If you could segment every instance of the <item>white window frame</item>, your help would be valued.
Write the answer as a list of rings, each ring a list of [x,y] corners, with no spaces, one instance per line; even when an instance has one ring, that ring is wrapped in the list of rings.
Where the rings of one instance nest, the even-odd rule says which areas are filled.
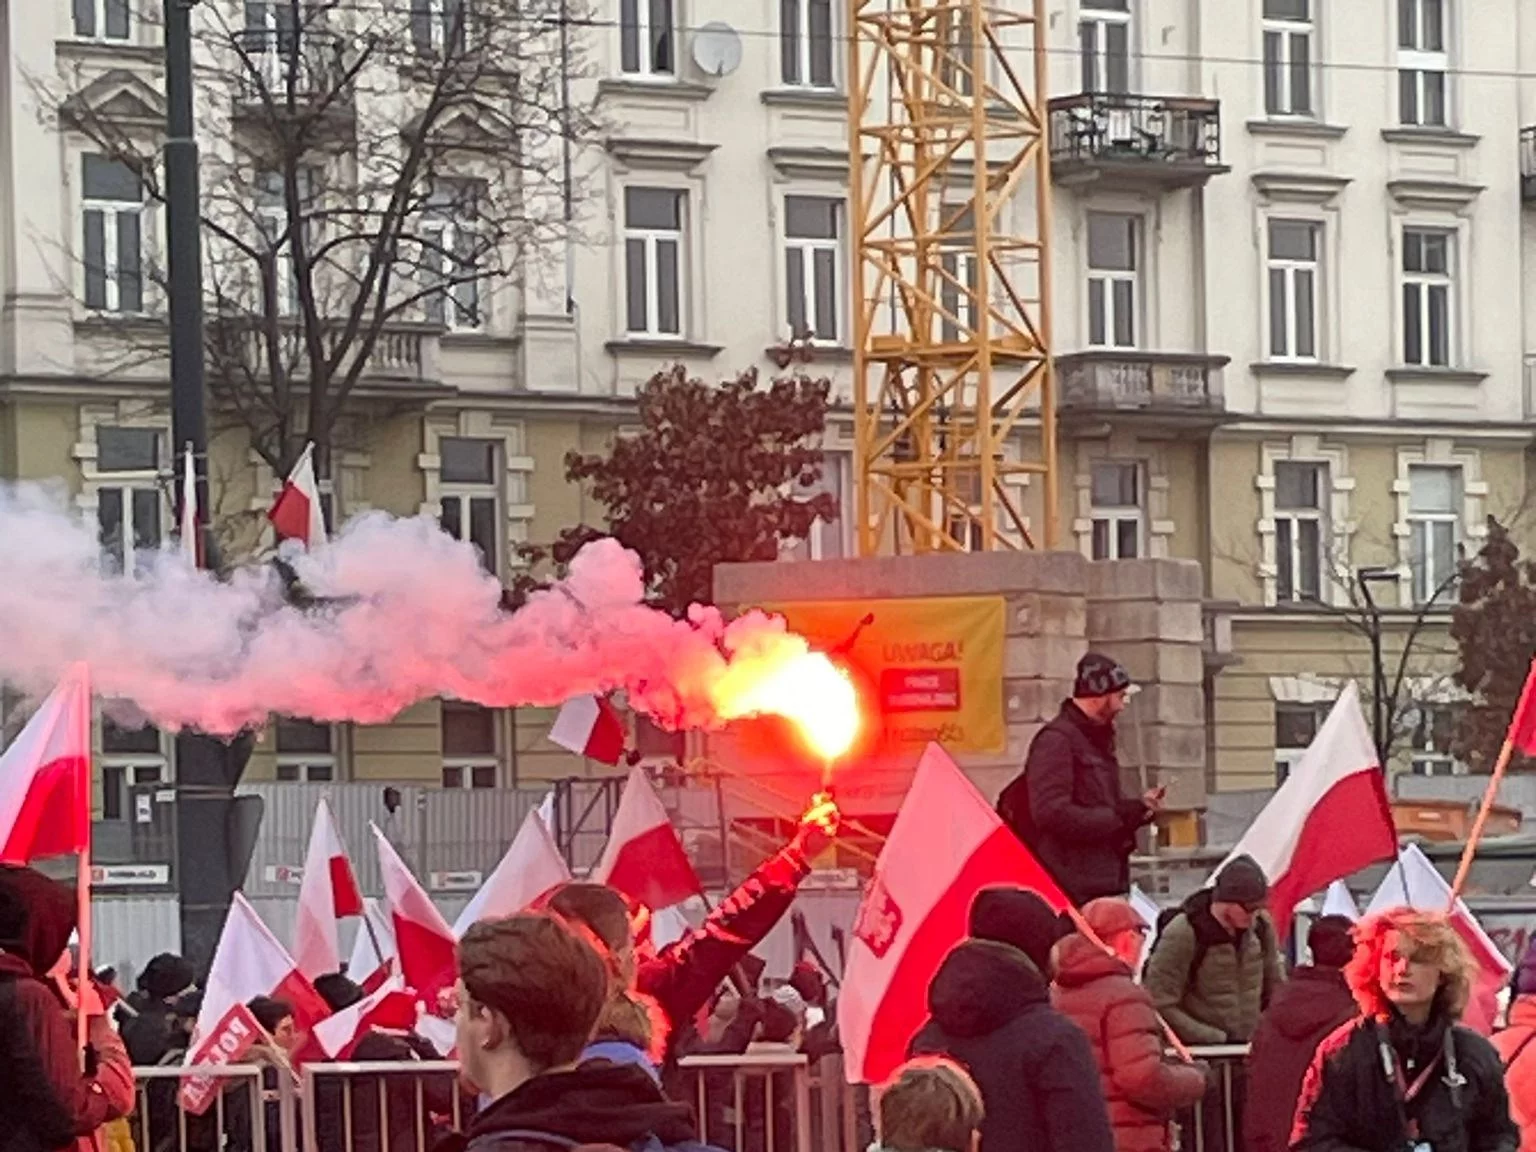
[[[1080,51],[1085,28],[1093,28],[1093,53],[1083,55],[1083,92],[1108,94],[1128,94],[1133,86],[1132,68],[1135,57],[1132,43],[1133,23],[1129,3],[1125,10],[1093,7],[1085,3],[1079,10],[1078,32]],[[1108,38],[1110,27],[1125,27],[1126,36],[1125,87],[1121,89],[1112,88],[1110,82]],[[1086,82],[1091,68],[1093,84]]]
[[[132,43],[134,19],[131,0],[72,0],[71,29],[76,39],[115,44]],[[108,13],[115,7],[125,16],[126,24],[123,35],[113,35],[108,32]],[[80,32],[78,16],[83,7],[89,7],[92,14],[93,32]]]
[[[813,523],[806,542],[809,559],[818,560],[851,557],[853,544],[850,525],[854,517],[850,510],[852,467],[851,453],[840,451],[826,451],[823,455],[821,489],[836,498],[838,507],[836,520],[829,522],[818,517]],[[830,555],[825,541],[829,535],[837,539],[840,546],[835,555]]]
[[[1135,349],[1141,346],[1142,332],[1141,276],[1144,220],[1134,213],[1107,211],[1090,211],[1085,226],[1084,236],[1086,245],[1088,274],[1086,287],[1087,345],[1092,348],[1111,349]],[[1094,268],[1091,243],[1088,239],[1092,216],[1113,217],[1131,222],[1131,270]],[[1115,287],[1127,283],[1131,291],[1130,318],[1131,338],[1129,344],[1118,343],[1115,336],[1119,316],[1115,302]],[[1094,316],[1091,302],[1095,283],[1100,285],[1100,296],[1103,306],[1103,341],[1095,342],[1092,337]]]
[[[1277,485],[1274,516],[1276,557],[1276,586],[1275,599],[1277,604],[1326,604],[1330,575],[1327,557],[1330,538],[1327,506],[1332,488],[1328,463],[1320,460],[1289,459],[1275,461],[1272,466]],[[1313,508],[1282,508],[1278,502],[1278,479],[1281,468],[1287,466],[1313,469],[1317,480],[1317,506]],[[1317,597],[1313,599],[1302,594],[1303,556],[1300,541],[1302,523],[1317,524]],[[1282,535],[1281,526],[1283,522],[1289,525],[1289,560],[1292,583],[1291,595],[1286,596],[1279,582]]]
[[[81,300],[91,312],[119,315],[145,315],[150,309],[150,280],[148,259],[151,249],[149,229],[151,215],[142,194],[140,201],[92,199],[85,196],[85,152],[79,158],[81,198],[79,225],[81,264]],[[120,218],[127,214],[138,219],[140,299],[138,309],[122,308],[119,261],[118,234]],[[85,258],[87,225],[92,213],[102,216],[103,233],[104,304],[98,308],[87,303]],[[112,158],[101,154],[91,153],[108,160]]]
[[[1326,235],[1324,223],[1313,219],[1276,214],[1265,218],[1263,241],[1265,262],[1264,297],[1264,337],[1267,359],[1273,362],[1315,363],[1321,360],[1323,352],[1324,310],[1323,284]],[[1302,225],[1312,230],[1315,256],[1311,260],[1272,256],[1272,228],[1276,223]],[[1298,311],[1296,285],[1300,277],[1309,272],[1312,279],[1311,354],[1302,354],[1297,351],[1303,329]],[[1273,272],[1282,272],[1285,288],[1284,306],[1286,346],[1284,351],[1277,350],[1274,344],[1271,318],[1273,313]]]
[[[264,196],[258,193],[257,202],[253,210],[263,241],[272,247],[275,264],[277,315],[284,318],[294,317],[299,312],[299,296],[293,249],[293,238],[289,231],[289,217],[285,203],[269,203]],[[281,244],[274,244],[274,238],[282,236]],[[265,306],[259,300],[258,308]]]
[[[340,770],[343,759],[340,750],[344,726],[337,724],[321,725],[329,730],[330,748],[329,753],[286,751],[281,748],[279,721],[274,719],[272,729],[276,777],[280,782],[333,783],[341,780]],[[313,769],[325,769],[320,775],[313,775]]]
[[[784,223],[784,265],[786,280],[785,327],[792,339],[807,337],[811,343],[836,347],[844,341],[846,325],[844,314],[845,283],[844,250],[846,226],[846,201],[843,197],[803,193],[786,193],[781,204]],[[832,205],[833,235],[831,239],[790,235],[789,229],[789,203],[791,199],[818,201]],[[833,263],[832,299],[828,302],[834,330],[828,335],[814,330],[823,302],[816,296],[816,253],[830,253]],[[788,297],[795,291],[799,292],[807,330],[804,334],[795,332]],[[797,286],[789,280],[789,255],[798,251],[800,258],[800,282]]]
[[[690,195],[688,190],[665,185],[634,183],[621,191],[620,209],[624,216],[623,234],[625,243],[621,259],[622,275],[620,297],[623,304],[625,331],[629,337],[644,340],[684,340],[689,329],[690,273],[688,237],[690,218]],[[627,194],[629,188],[663,192],[679,197],[678,227],[674,229],[631,227],[628,221]],[[676,313],[678,330],[670,331],[659,328],[661,289],[657,255],[662,245],[669,242],[676,245],[677,289]],[[638,240],[644,245],[646,326],[641,330],[629,326],[629,243]]]
[[[1276,701],[1275,706],[1276,719],[1274,724],[1275,732],[1274,758],[1277,786],[1285,780],[1301,761],[1309,745],[1297,746],[1281,746],[1278,742],[1278,718],[1281,711],[1300,711],[1305,708],[1311,712],[1313,720],[1314,740],[1316,731],[1321,728],[1326,716],[1325,706],[1317,703],[1304,704],[1288,701]]]
[[[653,50],[654,44],[651,20],[651,0],[620,0],[620,17],[618,24],[620,43],[619,63],[621,73],[627,77],[672,82],[678,79],[679,25],[676,0],[662,0],[667,6],[668,27],[666,31],[672,58],[668,67],[658,67]],[[636,46],[637,65],[633,68],[627,67],[624,61],[623,43],[631,27],[637,37]]]
[[[472,502],[477,499],[491,499],[493,506],[493,523],[495,535],[492,554],[486,558],[492,574],[500,578],[504,573],[505,563],[503,558],[506,542],[503,524],[505,517],[505,491],[501,480],[505,473],[505,464],[502,458],[505,448],[501,441],[492,437],[466,436],[450,436],[445,439],[466,439],[486,442],[493,447],[492,478],[489,482],[472,482],[441,479],[438,494],[438,524],[446,532],[441,519],[441,505],[451,500],[458,504],[460,532],[455,538],[466,543],[473,542],[470,534]]]
[[[497,788],[501,785],[503,756],[501,750],[505,742],[503,736],[503,709],[487,709],[492,715],[494,752],[487,754],[468,756],[452,756],[444,754],[442,760],[441,784],[446,789],[459,789],[473,791],[482,791]],[[477,786],[474,782],[474,771],[490,769],[492,773],[491,784]],[[450,786],[446,776],[450,770],[457,770],[460,774],[460,784]],[[440,740],[442,733],[442,722],[440,718]]]
[[[447,24],[448,0],[408,0],[410,18],[412,22],[411,34],[413,46],[418,52],[424,50],[437,55],[445,54],[448,28]],[[458,0],[457,8],[462,14],[462,33],[465,44],[469,43],[473,28],[472,0]],[[428,23],[428,37],[425,46],[414,38],[414,25],[418,6],[424,6]]]
[[[422,301],[424,315],[431,324],[442,324],[449,332],[470,332],[483,330],[485,321],[481,283],[478,277],[447,286]],[[452,265],[455,274],[465,266],[458,256],[449,257],[462,237],[468,237],[476,248],[479,234],[475,226],[445,216],[430,216],[421,226],[424,237],[437,251],[423,250],[423,265],[436,259]],[[444,276],[449,274],[439,270],[435,275]]]
[[[170,763],[165,732],[159,731],[160,752],[154,753],[109,752],[105,748],[105,721],[97,717],[97,745],[102,749],[100,759],[102,798],[102,819],[109,820],[106,810],[109,773],[119,774],[117,798],[121,814],[113,823],[133,824],[137,820],[132,804],[132,789],[136,786],[155,784],[171,785]]]
[[[168,452],[169,434],[161,428],[104,421],[99,427],[123,427],[153,433],[157,436],[159,468],[153,469],[118,471],[96,471],[93,485],[95,520],[99,533],[101,510],[101,496],[104,491],[119,491],[122,495],[122,520],[121,553],[112,557],[115,570],[132,575],[136,571],[134,542],[138,534],[134,521],[134,492],[151,492],[156,496],[158,511],[158,540],[153,543],[155,547],[163,546],[169,536],[172,513],[162,471],[170,459]]]
[[[1109,560],[1146,558],[1150,554],[1147,539],[1147,469],[1141,461],[1101,458],[1091,461],[1089,486],[1090,506],[1090,559],[1097,560],[1104,559]],[[1100,468],[1133,469],[1137,501],[1134,505],[1101,505],[1093,500],[1094,485],[1092,471]],[[1135,551],[1127,556],[1120,551],[1119,527],[1127,522],[1135,526]],[[1101,524],[1105,534],[1105,556],[1098,556],[1094,538]]]
[[[780,27],[781,81],[787,87],[804,88],[822,91],[836,91],[839,86],[839,12],[842,6],[837,0],[786,0],[795,7],[793,27]],[[828,7],[827,50],[830,56],[829,74],[825,83],[811,79],[816,54],[813,50],[819,38],[813,34],[811,23],[812,6],[822,4]],[[782,23],[784,5],[780,4],[780,18]]]
[[[940,205],[941,221],[948,221],[960,214],[955,223],[946,230],[951,239],[942,245],[939,265],[961,285],[966,285],[967,291],[941,277],[938,291],[940,307],[954,316],[955,320],[942,313],[937,316],[940,338],[944,343],[973,342],[973,335],[985,318],[985,304],[976,294],[979,288],[979,265],[974,244],[975,227],[974,212],[970,211],[971,200],[944,200]],[[970,218],[968,231],[962,228],[967,214]]]
[[[1260,61],[1261,102],[1268,117],[1275,118],[1315,119],[1319,116],[1317,52],[1317,7],[1322,0],[1309,0],[1309,17],[1306,21],[1263,16]],[[1293,60],[1295,40],[1305,39],[1308,47],[1306,108],[1298,111],[1293,82]],[[1271,35],[1278,38],[1279,85],[1277,107],[1269,108],[1267,81],[1270,59],[1268,46]]]
[[[1398,0],[1397,61],[1399,74],[1398,119],[1401,124],[1412,127],[1445,128],[1451,123],[1451,82],[1449,0],[1438,0],[1440,20],[1439,36],[1441,48],[1437,50],[1423,48],[1429,26],[1429,4],[1424,0],[1405,0],[1413,7],[1413,25],[1410,31],[1411,46],[1404,45],[1404,31],[1400,21],[1402,0]],[[1439,76],[1442,117],[1438,120],[1426,120],[1424,113],[1430,76]],[[1403,83],[1409,76],[1413,87],[1414,101],[1414,116],[1408,116],[1402,100]]]
[[[1469,766],[1459,760],[1446,749],[1434,748],[1434,717],[1440,717],[1454,721],[1456,705],[1420,701],[1415,703],[1415,722],[1410,735],[1410,773],[1416,776],[1457,776],[1469,774]],[[1423,742],[1426,726],[1429,730],[1429,745]],[[1426,713],[1430,719],[1427,725],[1424,720]]]
[[[1406,223],[1401,231],[1399,267],[1402,335],[1401,340],[1402,363],[1411,367],[1450,368],[1458,362],[1457,320],[1458,316],[1457,265],[1458,253],[1455,229]],[[1405,267],[1409,235],[1419,236],[1421,247],[1425,239],[1444,239],[1446,272],[1407,271]],[[1433,359],[1430,322],[1432,313],[1431,302],[1436,289],[1443,289],[1445,298],[1445,353],[1443,362]],[[1408,344],[1409,289],[1415,289],[1420,339],[1419,358],[1410,360]]]
[[[1464,516],[1468,478],[1465,468],[1459,463],[1411,463],[1408,468],[1407,518],[1409,533],[1410,578],[1413,604],[1423,606],[1437,589],[1455,574],[1457,566],[1456,556],[1465,539]],[[1413,508],[1411,484],[1414,471],[1423,469],[1455,473],[1454,493],[1460,493],[1449,512],[1418,511]],[[1435,565],[1433,544],[1437,525],[1451,525],[1452,537],[1452,559],[1450,572],[1441,572]],[[1411,558],[1416,550],[1420,550],[1426,561],[1422,568],[1414,567]],[[1436,603],[1449,605],[1450,600],[1443,592]]]

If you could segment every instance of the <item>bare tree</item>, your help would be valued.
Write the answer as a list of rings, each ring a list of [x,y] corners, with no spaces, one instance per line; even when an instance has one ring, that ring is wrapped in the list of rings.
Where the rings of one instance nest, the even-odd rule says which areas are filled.
[[[585,71],[572,30],[591,24],[574,0],[203,0],[196,13],[208,385],[216,419],[248,429],[252,447],[281,476],[312,439],[322,475],[350,423],[349,403],[369,393],[392,403],[420,403],[435,394],[437,336],[447,332],[484,330],[492,317],[515,317],[536,270],[535,254],[562,253],[575,217],[574,150],[594,133],[590,110],[571,103],[572,82]],[[157,132],[91,103],[78,76],[65,76],[57,104],[62,120],[108,162],[139,180],[150,204],[165,201]],[[148,264],[128,269],[88,233],[80,254],[87,308],[153,314],[155,272]],[[164,333],[151,322],[124,346],[135,356],[163,355]]]

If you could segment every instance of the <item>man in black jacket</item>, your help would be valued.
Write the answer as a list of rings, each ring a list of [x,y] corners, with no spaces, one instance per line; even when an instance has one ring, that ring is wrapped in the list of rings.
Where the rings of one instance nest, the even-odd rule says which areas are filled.
[[[1023,771],[1001,793],[997,811],[1016,836],[1032,850],[1069,897],[1079,907],[1099,897],[1125,897],[1130,887],[1129,862],[1138,829],[1152,821],[1160,807],[1163,789],[1154,789],[1141,798],[1123,797],[1115,745],[1115,719],[1125,706],[1132,680],[1124,668],[1105,655],[1090,652],[1078,663],[1072,698],[1064,702],[1057,716],[1042,728],[1031,743]]]
[[[930,1019],[912,1043],[910,1055],[943,1055],[965,1066],[980,1089],[985,1107],[980,1152],[1114,1152],[1114,1142],[1095,1059],[1087,1037],[1073,1022],[1052,1008],[1047,974],[1049,952],[1062,933],[1061,921],[1039,897],[1022,889],[995,888],[979,893],[970,911],[970,936],[948,954],[929,989]]]

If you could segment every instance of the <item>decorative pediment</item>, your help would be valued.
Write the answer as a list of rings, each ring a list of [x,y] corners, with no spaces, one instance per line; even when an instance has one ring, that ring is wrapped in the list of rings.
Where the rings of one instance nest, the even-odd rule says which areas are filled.
[[[166,120],[166,104],[162,93],[133,72],[114,68],[65,100],[61,111],[67,122],[78,123],[85,120],[105,121],[121,126],[163,128]]]
[[[511,125],[489,108],[452,108],[432,126],[431,137],[434,144],[447,148],[481,152],[491,149],[505,149],[511,146],[515,135]],[[422,126],[421,116],[415,116],[404,125],[401,134],[413,140],[419,136]]]

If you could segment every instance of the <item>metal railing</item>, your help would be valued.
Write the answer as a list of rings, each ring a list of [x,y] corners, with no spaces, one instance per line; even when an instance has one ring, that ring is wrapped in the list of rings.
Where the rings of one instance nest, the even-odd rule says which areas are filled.
[[[291,1125],[283,1126],[283,1106],[268,1110],[264,1083],[268,1069],[250,1064],[134,1068],[136,1098],[134,1110],[127,1121],[135,1152],[272,1152],[294,1148]],[[203,1108],[189,1111],[181,1099],[187,1091],[203,1096]],[[269,1124],[275,1120],[278,1124],[275,1141]]]
[[[1209,1087],[1200,1104],[1179,1114],[1175,1121],[1177,1128],[1177,1147],[1180,1152],[1243,1152],[1242,1120],[1246,1090],[1246,1062],[1249,1050],[1248,1045],[1223,1045],[1191,1048],[1191,1055],[1210,1064],[1215,1073],[1215,1083]]]
[[[1209,99],[1102,93],[1088,93],[1054,98],[1049,103],[1052,164],[1119,162],[1180,165],[1216,169],[1220,166],[1220,103]]]

